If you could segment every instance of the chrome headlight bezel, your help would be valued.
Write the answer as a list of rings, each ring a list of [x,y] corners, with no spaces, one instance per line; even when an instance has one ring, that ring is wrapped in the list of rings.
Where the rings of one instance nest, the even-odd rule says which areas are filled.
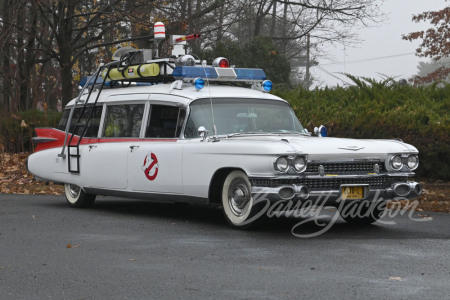
[[[306,158],[303,156],[295,156],[293,160],[292,161],[292,166],[294,170],[298,173],[300,173],[306,170],[307,163],[306,162]]]
[[[301,173],[305,171],[307,167],[307,160],[306,156],[300,155],[290,155],[292,156],[285,155],[281,155],[283,156],[278,156],[275,160],[273,164],[275,170],[280,173]],[[300,162],[303,161],[303,163]]]
[[[409,154],[406,158],[405,166],[410,170],[412,171],[417,169],[419,165],[419,158],[417,154]],[[413,158],[415,161],[415,165],[411,166],[410,165],[410,158]]]
[[[408,154],[402,153],[403,154],[398,153],[396,154],[391,154],[389,155],[387,160],[386,161],[386,166],[387,170],[393,171],[395,172],[406,171],[413,171],[417,169],[419,164],[419,158],[417,153],[406,153]],[[411,162],[415,160],[415,164]]]
[[[274,165],[275,170],[279,171],[277,172],[286,173],[289,169],[289,162],[288,157],[284,156],[280,156],[275,160]]]
[[[400,171],[403,167],[404,166],[403,161],[401,155],[397,154],[390,156],[389,163],[390,167],[395,171]],[[400,163],[396,168],[395,164]]]

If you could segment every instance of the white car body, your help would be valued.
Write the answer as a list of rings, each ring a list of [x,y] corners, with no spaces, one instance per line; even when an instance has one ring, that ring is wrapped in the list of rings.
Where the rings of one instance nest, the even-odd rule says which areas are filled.
[[[77,103],[76,108],[90,105],[96,103],[98,114],[87,127],[91,132],[89,137],[75,134],[73,141],[67,139],[72,133],[63,121],[60,129],[38,129],[36,152],[28,158],[28,169],[39,179],[65,184],[66,197],[72,206],[78,206],[83,197],[93,201],[95,195],[112,195],[161,201],[223,206],[228,221],[233,225],[243,225],[251,216],[250,210],[254,199],[263,195],[268,202],[316,200],[326,196],[326,204],[337,206],[340,200],[355,202],[370,202],[401,197],[411,199],[421,194],[420,184],[410,181],[418,164],[418,149],[398,140],[380,140],[314,137],[303,129],[286,101],[280,98],[256,89],[209,84],[199,90],[189,82],[178,81],[147,86],[136,86],[96,90],[88,97],[86,93],[71,101],[66,108],[68,113]],[[80,145],[69,154],[68,147],[78,141]],[[256,131],[256,125],[275,129]],[[204,125],[209,129],[209,136],[205,135]],[[117,118],[124,113],[126,118]],[[278,113],[285,117],[275,117]]]

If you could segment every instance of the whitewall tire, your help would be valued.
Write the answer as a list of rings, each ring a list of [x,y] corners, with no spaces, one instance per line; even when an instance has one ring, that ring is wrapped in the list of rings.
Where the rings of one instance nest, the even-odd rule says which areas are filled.
[[[251,184],[247,176],[243,171],[236,170],[229,173],[225,179],[222,189],[222,205],[224,214],[227,221],[232,227],[241,228],[248,227],[253,221],[253,217],[255,214],[253,207],[253,200],[251,192]]]
[[[95,195],[88,194],[84,192],[82,188],[76,185],[72,184],[65,183],[64,186],[65,197],[66,197],[68,203],[71,207],[82,208],[91,207],[94,203],[95,199]]]

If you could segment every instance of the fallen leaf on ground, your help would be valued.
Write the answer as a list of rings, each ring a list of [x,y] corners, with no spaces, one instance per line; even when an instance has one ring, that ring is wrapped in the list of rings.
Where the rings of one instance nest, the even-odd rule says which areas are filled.
[[[391,280],[397,281],[401,281],[404,280],[400,277],[394,277],[392,276],[388,279]]]
[[[418,214],[418,216],[424,219],[429,220],[433,220],[434,218],[432,216],[423,214]]]

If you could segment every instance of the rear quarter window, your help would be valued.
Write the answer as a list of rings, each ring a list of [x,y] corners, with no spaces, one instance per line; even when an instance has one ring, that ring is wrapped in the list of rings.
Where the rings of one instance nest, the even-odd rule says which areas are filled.
[[[94,106],[87,106],[83,112],[83,108],[81,107],[76,108],[74,112],[69,130],[70,133],[74,132],[74,129],[76,135],[81,135],[89,115]],[[85,131],[84,137],[97,137],[99,129],[103,106],[96,106],[91,116]],[[59,123],[57,129],[65,131],[71,109],[66,109],[63,114]],[[75,131],[75,127],[78,121],[78,125]]]
[[[140,135],[140,133],[142,122],[145,106],[144,104],[128,104],[124,105],[113,105],[107,106],[106,113],[105,123],[104,127],[103,136],[108,138],[119,137],[134,137],[138,138]]]

